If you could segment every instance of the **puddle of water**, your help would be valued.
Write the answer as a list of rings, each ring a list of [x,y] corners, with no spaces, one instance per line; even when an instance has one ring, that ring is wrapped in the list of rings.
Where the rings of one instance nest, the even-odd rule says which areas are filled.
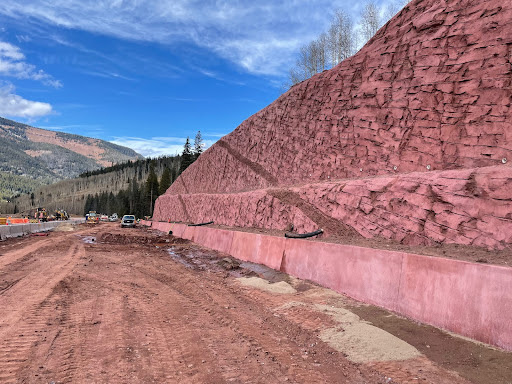
[[[175,253],[172,248],[168,248],[170,249],[167,249],[168,254],[170,255],[172,259],[180,263],[186,267],[190,269],[193,268],[193,265],[188,262],[188,261],[184,259],[182,255]]]
[[[262,278],[272,283],[277,283],[282,281],[289,282],[289,276],[279,271],[273,269],[264,265],[252,263],[253,262],[241,262],[240,267],[248,270],[253,272],[257,274]]]
[[[81,237],[82,241],[87,244],[95,244],[96,242],[96,237],[92,236],[78,236]]]
[[[266,280],[271,283],[278,283],[282,281],[289,282],[289,276],[281,272],[272,269],[266,266],[249,262],[240,261],[239,268],[227,269],[222,264],[222,260],[226,257],[219,256],[215,253],[204,252],[197,250],[189,250],[176,252],[175,248],[171,247],[166,250],[173,260],[175,260],[188,268],[203,270],[208,269],[208,270],[228,272],[229,273],[236,278],[245,277],[251,274],[256,275]]]

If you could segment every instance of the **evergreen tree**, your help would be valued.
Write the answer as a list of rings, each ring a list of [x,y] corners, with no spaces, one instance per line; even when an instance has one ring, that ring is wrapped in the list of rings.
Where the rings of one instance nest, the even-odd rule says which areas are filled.
[[[163,195],[170,186],[172,182],[171,179],[171,175],[170,171],[168,167],[164,167],[164,168],[159,185],[159,195]]]
[[[138,185],[135,179],[132,179],[132,181],[128,195],[128,206],[129,214],[135,214],[135,210],[137,209],[138,204],[140,204],[139,199],[140,201],[140,194]]]
[[[199,157],[203,151],[203,148],[204,144],[202,140],[201,132],[199,131],[198,131],[195,137],[194,148],[194,156],[196,160]]]
[[[181,159],[180,174],[191,164],[194,162],[194,155],[192,151],[191,145],[189,137],[187,137],[186,142],[184,146],[184,148]]]
[[[116,210],[115,202],[116,202],[113,192],[110,192],[108,196],[108,200],[107,213],[108,215],[112,215]]]
[[[89,213],[90,209],[91,211],[92,203],[92,195],[88,194],[86,200],[84,207],[84,216]]]
[[[102,192],[99,196],[98,209],[98,213],[105,214],[107,213],[108,197],[108,193],[106,192]]]
[[[94,211],[98,213],[99,197],[97,193],[93,196],[91,204],[91,211]]]
[[[155,172],[154,165],[155,164],[151,163],[148,176],[145,187],[145,191],[143,211],[151,216],[153,210],[153,206],[159,193],[159,185],[157,176]]]

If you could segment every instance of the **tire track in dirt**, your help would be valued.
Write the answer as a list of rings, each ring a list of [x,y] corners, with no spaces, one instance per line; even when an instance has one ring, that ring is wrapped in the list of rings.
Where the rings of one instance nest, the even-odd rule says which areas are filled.
[[[3,255],[0,258],[0,272],[4,268],[10,264],[15,262],[25,257],[30,255],[32,253],[36,252],[40,249],[50,245],[56,240],[52,239],[45,239],[31,244],[21,248],[14,251],[9,252],[7,256]]]
[[[167,302],[154,312],[167,314],[162,322],[167,324],[158,326],[172,356],[170,361],[178,362],[176,368],[178,373],[184,374],[182,379],[188,382],[228,382],[232,380],[244,381],[240,373],[260,371],[262,375],[269,376],[270,372],[268,366],[256,366],[255,362],[247,363],[240,359],[242,350],[248,353],[251,343],[245,338],[240,328],[236,327],[235,322],[220,315],[220,311],[212,308],[218,304],[213,301],[201,301],[187,293],[194,289],[194,281],[173,280],[168,276],[139,267],[138,271],[159,283],[161,291],[174,292],[173,297],[179,302],[172,308],[180,308],[180,314],[177,318],[175,313],[169,315]],[[199,330],[197,334],[191,336],[190,327]],[[229,367],[237,367],[230,371]],[[253,343],[258,348],[263,348]],[[155,301],[151,305],[155,307]],[[184,345],[190,347],[184,349]]]
[[[54,236],[44,239],[40,239],[22,247],[14,250],[9,251],[9,250],[3,252],[7,254],[0,254],[0,272],[4,272],[2,269],[17,261],[24,258],[49,246],[55,245],[56,243],[67,242],[70,238],[74,238],[79,234],[89,230],[87,229],[82,229],[82,230],[67,234],[63,234],[59,236]]]
[[[0,382],[16,382],[19,367],[28,360],[32,347],[41,340],[40,330],[44,329],[48,319],[48,314],[58,312],[49,299],[56,286],[72,269],[75,265],[78,257],[82,254],[80,245],[75,242],[70,245],[67,252],[47,259],[40,259],[36,268],[21,279],[0,297]],[[65,355],[60,357],[63,362],[67,360]]]
[[[125,311],[128,315],[131,331],[125,338],[136,352],[140,354],[141,365],[138,370],[138,380],[144,381],[169,382],[222,383],[226,381],[221,376],[215,373],[216,363],[214,357],[203,342],[201,334],[207,324],[196,328],[199,332],[190,332],[192,319],[199,315],[200,311],[189,303],[185,296],[154,279],[155,271],[143,269],[132,275],[133,280],[141,281],[140,276],[145,282],[144,287],[134,283],[123,282],[124,295],[128,301]],[[144,335],[143,342],[134,337],[135,334]]]
[[[317,370],[313,376],[311,371],[313,363],[305,363],[299,355],[290,359],[291,351],[301,349],[293,340],[287,340],[285,335],[280,335],[279,330],[295,326],[286,322],[270,329],[264,324],[274,316],[270,313],[265,313],[262,319],[257,304],[243,299],[234,291],[232,298],[237,297],[236,307],[241,307],[240,311],[230,311],[225,299],[211,294],[212,290],[197,290],[199,282],[189,278],[182,278],[180,272],[171,279],[161,274],[157,274],[146,271],[148,275],[175,291],[184,299],[184,309],[189,317],[189,325],[196,329],[201,330],[200,339],[208,348],[215,359],[214,372],[223,378],[221,382],[237,381],[242,382],[254,380],[254,372],[258,372],[258,377],[263,377],[270,382],[287,382],[289,376],[300,382],[336,382],[335,377],[323,376],[323,371]],[[245,309],[249,307],[254,308],[254,315]],[[248,313],[248,316],[243,316],[241,321],[240,313]],[[139,271],[144,272],[140,267]],[[261,332],[256,331],[261,328]]]
[[[148,377],[157,382],[179,382],[185,379],[195,382],[216,382],[210,375],[201,374],[192,350],[202,349],[200,337],[196,334],[191,334],[188,330],[189,324],[186,317],[183,317],[184,303],[183,299],[172,295],[172,307],[176,309],[172,313],[168,313],[169,301],[161,303],[155,295],[154,301],[142,295],[135,295],[139,297],[131,297],[133,301],[132,305],[137,305],[137,311],[135,324],[142,324],[137,333],[145,334],[145,342],[138,344],[138,350],[142,352],[145,368],[140,370]]]

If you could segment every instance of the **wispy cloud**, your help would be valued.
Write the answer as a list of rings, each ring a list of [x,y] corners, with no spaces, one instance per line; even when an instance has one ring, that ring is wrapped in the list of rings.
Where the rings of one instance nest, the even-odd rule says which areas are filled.
[[[50,126],[38,125],[39,128],[50,130],[61,131],[67,131],[73,133],[73,131],[77,131],[78,129],[82,134],[84,130],[93,131],[102,131],[104,127],[94,124],[72,124],[68,125],[57,125],[59,126],[54,125]]]
[[[0,86],[0,115],[10,117],[35,118],[51,114],[53,110],[51,105],[47,103],[27,100],[15,93],[15,89],[13,85],[8,84],[6,85]]]
[[[0,13],[21,20],[37,20],[42,23],[98,33],[125,39],[151,41],[170,45],[182,42],[191,43],[210,50],[242,67],[245,71],[256,74],[275,75],[283,73],[292,59],[294,51],[305,42],[313,38],[326,27],[330,20],[330,12],[339,6],[342,1],[322,0],[308,2],[293,0],[260,0],[256,2],[247,0],[234,1],[228,0],[163,0],[159,1],[141,0],[106,0],[99,2],[91,0],[55,0],[50,2],[45,0],[3,0],[0,4]]]
[[[149,139],[134,137],[116,137],[110,142],[120,145],[128,147],[146,157],[156,157],[166,155],[176,155],[182,153],[186,138],[174,137],[153,137]],[[203,140],[206,149],[218,140]]]
[[[119,73],[107,71],[102,71],[98,70],[94,71],[88,70],[81,70],[80,72],[88,75],[102,78],[111,79],[118,79],[130,81],[137,81],[136,79],[119,74]]]
[[[62,83],[58,80],[56,80],[50,75],[30,64],[25,61],[25,55],[22,53],[20,48],[7,42],[0,41],[0,75],[12,77],[20,79],[30,79],[40,81],[44,84],[57,88],[61,87]]]

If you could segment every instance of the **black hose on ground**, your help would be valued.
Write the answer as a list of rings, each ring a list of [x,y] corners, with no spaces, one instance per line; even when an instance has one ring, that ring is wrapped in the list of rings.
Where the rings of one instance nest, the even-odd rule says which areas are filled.
[[[316,236],[323,233],[323,229],[319,229],[313,232],[301,234],[288,232],[285,233],[285,237],[290,238],[306,238]]]
[[[195,224],[190,224],[187,226],[202,226],[212,224],[214,223],[214,221],[210,221],[208,222],[201,223]]]

